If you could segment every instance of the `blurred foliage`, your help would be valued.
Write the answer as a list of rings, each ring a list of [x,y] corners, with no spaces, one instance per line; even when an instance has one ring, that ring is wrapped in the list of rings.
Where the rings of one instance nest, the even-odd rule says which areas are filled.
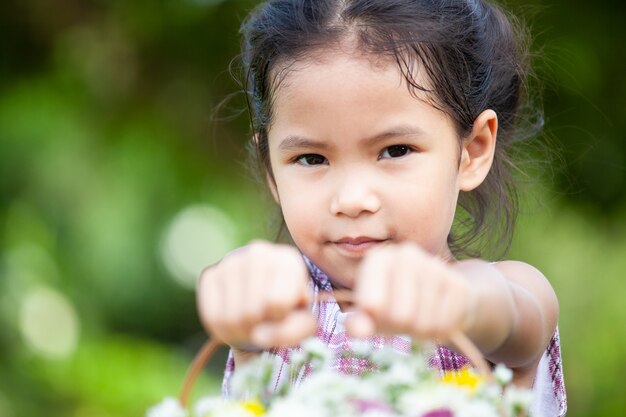
[[[240,0],[123,1],[25,0],[0,3],[0,329],[0,417],[59,416],[132,416],[179,388],[185,369],[204,337],[196,315],[192,279],[172,267],[171,257],[186,257],[185,253],[169,253],[168,241],[207,249],[207,259],[253,238],[273,235],[267,219],[270,205],[244,162],[248,134],[242,99],[229,72],[230,60],[238,54],[238,24],[256,1]],[[536,40],[538,77],[543,87],[547,144],[557,149],[554,169],[539,180],[545,186],[534,194],[542,204],[529,203],[521,220],[511,256],[537,265],[551,280],[561,301],[561,333],[571,416],[615,416],[626,410],[620,376],[626,371],[623,297],[626,244],[626,53],[623,3],[606,0],[575,5],[564,0],[523,2],[510,0],[509,5],[526,16]],[[218,390],[222,357],[199,384],[197,391]],[[183,225],[200,224],[210,237],[187,236]],[[205,207],[185,222],[177,222],[189,207]],[[228,240],[223,218],[236,226]]]

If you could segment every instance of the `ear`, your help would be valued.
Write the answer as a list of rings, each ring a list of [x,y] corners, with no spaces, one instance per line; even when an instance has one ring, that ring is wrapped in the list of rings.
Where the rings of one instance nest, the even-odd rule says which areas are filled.
[[[270,191],[276,203],[280,205],[280,201],[276,185],[273,176],[268,170],[265,171],[266,181],[270,189]],[[254,143],[256,148],[258,149],[258,147],[259,139],[258,134],[254,134],[253,138],[252,139]]]
[[[489,109],[484,111],[475,119],[472,130],[469,136],[463,140],[459,170],[459,189],[462,191],[470,191],[476,188],[483,182],[490,170],[493,160],[495,151],[498,122],[496,113],[493,110]]]

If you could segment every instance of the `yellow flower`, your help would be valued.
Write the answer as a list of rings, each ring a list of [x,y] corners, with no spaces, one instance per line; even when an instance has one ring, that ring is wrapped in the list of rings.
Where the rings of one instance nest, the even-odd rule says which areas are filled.
[[[446,372],[442,378],[442,381],[445,383],[452,384],[468,388],[472,392],[481,384],[484,382],[484,378],[478,375],[471,371],[468,367],[463,367],[460,371],[456,372]]]
[[[254,400],[256,401],[248,401],[243,403],[243,408],[255,416],[261,416],[265,414],[265,410],[263,404],[259,403],[261,402]]]

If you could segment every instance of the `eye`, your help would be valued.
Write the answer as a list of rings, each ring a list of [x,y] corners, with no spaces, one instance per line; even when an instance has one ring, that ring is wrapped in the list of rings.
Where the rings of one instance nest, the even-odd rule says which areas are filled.
[[[393,145],[384,149],[380,155],[380,158],[399,158],[408,154],[413,151],[409,146],[405,145]]]
[[[327,164],[328,162],[326,158],[318,154],[306,154],[298,157],[297,156],[296,162],[302,165],[307,166],[313,166],[318,165]]]

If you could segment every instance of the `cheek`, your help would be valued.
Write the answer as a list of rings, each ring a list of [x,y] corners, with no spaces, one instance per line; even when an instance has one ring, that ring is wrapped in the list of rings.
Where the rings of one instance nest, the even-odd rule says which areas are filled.
[[[438,181],[432,181],[427,183],[421,182],[417,186],[414,184],[397,197],[394,213],[391,214],[399,226],[399,230],[406,232],[405,238],[415,241],[429,251],[437,253],[447,239],[455,212],[456,204],[456,195],[455,188],[450,185],[450,179],[440,176]]]
[[[314,191],[309,191],[303,190],[299,187],[296,189],[292,189],[288,186],[284,186],[280,184],[277,191],[280,201],[280,205],[284,220],[294,239],[297,239],[297,235],[301,233],[307,233],[318,226],[320,222],[320,202]]]

